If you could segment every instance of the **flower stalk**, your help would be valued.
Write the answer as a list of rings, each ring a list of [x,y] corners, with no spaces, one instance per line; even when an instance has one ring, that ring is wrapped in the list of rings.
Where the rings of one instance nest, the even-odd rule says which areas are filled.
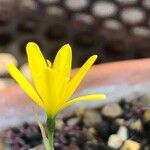
[[[51,118],[49,116],[47,119],[46,125],[47,123],[48,134],[48,138],[50,146],[50,150],[54,150],[54,140],[55,126],[55,118]]]

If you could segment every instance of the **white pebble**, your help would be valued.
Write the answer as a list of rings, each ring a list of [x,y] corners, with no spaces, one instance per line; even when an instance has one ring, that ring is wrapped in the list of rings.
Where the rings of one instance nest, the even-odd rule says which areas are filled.
[[[86,6],[90,3],[89,2],[88,0],[65,0],[65,5],[70,9],[74,11],[77,10],[75,11],[83,9],[86,7],[88,7]]]
[[[122,28],[122,24],[116,20],[110,19],[111,20],[106,20],[103,24],[105,27],[115,30],[121,29]]]
[[[120,138],[124,141],[128,139],[128,131],[126,127],[125,126],[121,126],[118,131],[117,134]]]
[[[123,9],[121,13],[121,17],[123,21],[129,24],[134,24],[141,23],[145,18],[145,14],[143,10],[139,8],[133,7],[134,8],[129,8]]]
[[[119,116],[123,113],[122,108],[118,105],[120,104],[115,103],[111,103],[106,105],[102,108],[102,114],[107,117],[114,118]]]
[[[150,9],[150,0],[143,0],[143,6],[149,9]]]
[[[28,9],[35,10],[37,7],[37,5],[35,1],[33,0],[22,0],[21,3],[21,7],[26,8],[30,8]]]
[[[7,71],[7,66],[6,65],[10,63],[11,63],[17,66],[18,64],[17,60],[16,59],[12,54],[6,53],[0,53],[0,75],[5,74],[9,71]]]
[[[115,15],[115,14],[117,11],[117,6],[110,2],[102,1],[98,1],[96,2],[95,2],[92,9],[93,13],[94,14],[99,17],[109,17]]]
[[[139,0],[116,0],[119,2],[123,4],[134,4]]]
[[[113,134],[109,137],[108,142],[108,146],[109,146],[116,149],[120,148],[120,146],[121,146],[123,142],[121,138],[117,135],[115,134]]]
[[[0,79],[0,90],[5,89],[15,84],[14,80],[8,79]]]
[[[76,14],[75,14],[74,18],[77,20],[84,22],[88,24],[91,24],[95,22],[95,20],[91,15],[84,13],[78,13]]]
[[[136,27],[132,29],[132,32],[136,35],[146,37],[150,37],[150,29],[145,27]]]
[[[46,8],[46,10],[47,14],[52,15],[60,16],[65,14],[65,12],[61,7],[57,6],[50,6]]]

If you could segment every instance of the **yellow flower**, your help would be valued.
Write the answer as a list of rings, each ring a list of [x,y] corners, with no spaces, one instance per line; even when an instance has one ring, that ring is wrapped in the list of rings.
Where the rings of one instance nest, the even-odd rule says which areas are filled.
[[[42,54],[38,45],[32,42],[29,42],[26,47],[29,66],[30,71],[32,76],[33,84],[33,85],[28,81],[27,80],[21,72],[12,64],[8,64],[8,70],[11,75],[28,95],[33,99],[35,103],[36,103],[45,110],[49,117],[53,118],[62,110],[70,105],[74,103],[82,100],[86,100],[105,99],[105,95],[103,94],[98,94],[83,96],[70,100],[69,99],[77,88],[81,81],[84,77],[92,65],[95,61],[97,57],[96,55],[91,56],[84,64],[72,79],[71,80],[70,74],[71,76],[72,56],[72,52],[71,48],[68,43],[62,47],[58,52],[53,63],[53,64],[48,60],[44,58]]]

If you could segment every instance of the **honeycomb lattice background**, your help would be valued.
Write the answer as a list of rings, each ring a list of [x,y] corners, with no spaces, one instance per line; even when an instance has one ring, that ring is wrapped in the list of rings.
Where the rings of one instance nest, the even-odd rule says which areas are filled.
[[[69,43],[72,45],[74,58],[73,66],[75,67],[79,66],[92,54],[97,54],[101,56],[101,62],[106,62],[129,59],[148,57],[150,57],[150,0],[0,0],[0,52],[9,52],[16,56],[22,65],[25,61],[25,45],[27,41],[36,41],[42,48],[45,55],[53,59],[58,49],[65,43]],[[100,63],[99,59],[96,63]]]

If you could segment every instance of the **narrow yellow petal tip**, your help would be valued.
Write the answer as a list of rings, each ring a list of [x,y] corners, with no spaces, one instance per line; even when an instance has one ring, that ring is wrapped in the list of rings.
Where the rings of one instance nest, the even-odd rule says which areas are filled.
[[[91,59],[95,60],[94,59],[96,60],[98,57],[98,55],[92,55],[91,58]]]
[[[72,48],[71,48],[70,44],[64,44],[66,45],[62,46],[60,50],[67,52],[65,51],[70,52],[71,52]]]
[[[34,47],[35,48],[39,48],[38,44],[37,44],[34,42],[28,42],[26,46],[26,49],[29,49]]]
[[[98,94],[98,98],[102,100],[105,99],[106,99],[107,96],[104,94]]]

